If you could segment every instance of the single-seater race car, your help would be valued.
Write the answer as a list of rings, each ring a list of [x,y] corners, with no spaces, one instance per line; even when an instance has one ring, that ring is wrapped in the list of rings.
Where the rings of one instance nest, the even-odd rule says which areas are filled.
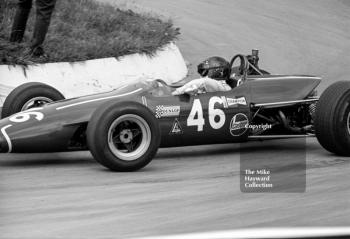
[[[99,163],[114,171],[134,171],[145,167],[154,157],[159,147],[176,147],[194,145],[233,143],[241,143],[254,140],[306,137],[316,136],[321,145],[330,152],[344,156],[350,156],[350,82],[336,82],[325,90],[320,98],[317,98],[315,89],[321,81],[320,77],[299,75],[272,75],[257,66],[258,53],[254,50],[252,55],[236,55],[231,62],[231,74],[238,83],[232,90],[223,92],[214,92],[196,95],[185,94],[176,96],[171,94],[178,86],[167,85],[163,80],[145,81],[124,86],[111,92],[60,101],[37,107],[15,114],[0,121],[0,153],[30,153],[71,151],[88,149]]]

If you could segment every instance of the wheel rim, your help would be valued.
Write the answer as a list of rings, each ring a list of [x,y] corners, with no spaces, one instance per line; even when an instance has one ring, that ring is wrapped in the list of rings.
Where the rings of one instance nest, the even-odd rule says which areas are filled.
[[[347,127],[348,133],[350,136],[350,113],[349,111],[347,118]]]
[[[132,161],[136,160],[146,153],[149,147],[151,142],[151,132],[150,128],[148,124],[144,119],[137,115],[131,114],[120,116],[120,117],[113,121],[108,131],[108,144],[109,148],[114,155],[118,158],[125,161]]]
[[[21,110],[22,111],[27,110],[33,108],[39,107],[45,104],[53,102],[53,100],[49,98],[45,97],[36,97],[27,101],[23,106]]]

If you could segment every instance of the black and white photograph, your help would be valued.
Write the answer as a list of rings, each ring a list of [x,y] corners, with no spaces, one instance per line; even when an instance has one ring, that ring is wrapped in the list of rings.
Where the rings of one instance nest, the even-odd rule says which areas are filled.
[[[275,238],[350,239],[350,0],[62,0],[0,0],[0,239],[90,238],[95,239],[264,239]]]

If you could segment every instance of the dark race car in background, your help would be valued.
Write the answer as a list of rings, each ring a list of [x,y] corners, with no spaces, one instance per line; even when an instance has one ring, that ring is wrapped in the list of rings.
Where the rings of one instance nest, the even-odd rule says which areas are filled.
[[[115,91],[55,102],[17,113],[0,121],[0,153],[26,153],[71,151],[88,149],[99,163],[112,170],[119,171],[134,171],[146,166],[154,157],[159,147],[175,147],[196,145],[246,142],[250,140],[258,140],[316,136],[320,143],[326,150],[339,155],[350,156],[350,82],[337,82],[324,91],[319,100],[316,96],[315,89],[321,81],[320,77],[297,75],[272,75],[257,66],[258,52],[253,52],[252,56],[237,55],[231,60],[232,79],[238,83],[231,91],[209,93],[198,95],[186,95],[174,96],[170,93],[178,86],[167,85],[163,80],[146,81],[123,86]]]

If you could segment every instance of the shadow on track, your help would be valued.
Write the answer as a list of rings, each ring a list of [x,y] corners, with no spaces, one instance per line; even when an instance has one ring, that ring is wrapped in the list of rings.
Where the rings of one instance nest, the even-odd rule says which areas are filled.
[[[197,157],[218,156],[226,154],[238,154],[242,153],[253,152],[257,154],[262,154],[268,152],[273,152],[273,151],[286,153],[284,151],[295,150],[300,150],[300,145],[296,144],[289,143],[288,141],[282,142],[279,140],[273,140],[269,141],[259,141],[243,143],[222,144],[216,145],[192,146],[188,147],[174,148],[167,148],[159,150],[156,159],[168,159],[188,157]],[[310,144],[306,143],[306,151],[312,150],[316,150],[322,147],[316,144]]]
[[[40,167],[44,166],[65,165],[88,165],[96,162],[94,160],[88,152],[71,152],[67,153],[56,153],[34,154],[17,154],[2,156],[0,160],[0,167]]]
[[[288,151],[293,151],[300,150],[300,146],[292,143],[276,141],[251,142],[240,144],[227,144],[213,145],[195,146],[175,148],[168,148],[160,149],[154,160],[185,160],[188,158],[194,159],[199,158],[204,160],[209,159],[210,161],[213,157],[218,158],[224,155],[239,158],[240,153],[251,153],[258,156],[258,155],[275,153],[288,153]],[[95,164],[97,164],[88,151],[82,151],[80,152],[50,153],[40,154],[22,154],[2,155],[0,159],[0,167],[43,167],[71,165],[78,165],[85,166]],[[315,164],[308,165],[309,168],[325,167],[330,164],[336,164],[350,162],[347,159],[333,159],[333,162],[319,162]],[[306,151],[318,151],[320,147],[319,145],[312,143],[310,144],[306,144]],[[334,155],[325,152],[324,154],[320,154],[320,157],[325,156],[333,157]],[[149,169],[147,167],[141,171]]]

